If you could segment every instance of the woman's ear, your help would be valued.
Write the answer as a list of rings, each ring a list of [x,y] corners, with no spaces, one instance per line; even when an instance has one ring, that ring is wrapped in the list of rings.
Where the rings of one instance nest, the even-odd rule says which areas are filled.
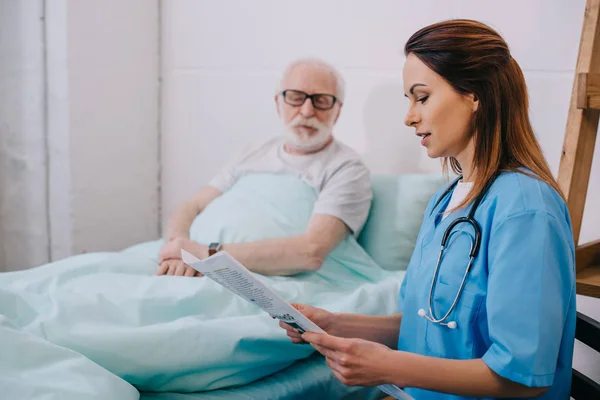
[[[476,95],[472,93],[468,95],[469,101],[471,103],[471,107],[474,114],[478,109],[479,105],[479,101]]]

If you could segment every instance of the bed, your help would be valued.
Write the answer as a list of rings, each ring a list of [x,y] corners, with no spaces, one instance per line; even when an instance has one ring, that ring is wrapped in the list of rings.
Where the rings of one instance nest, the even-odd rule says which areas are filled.
[[[220,400],[229,399],[252,400],[289,400],[298,398],[315,399],[325,398],[330,399],[366,400],[383,398],[385,394],[376,388],[350,387],[343,384],[332,375],[321,354],[314,354],[306,359],[298,361],[291,366],[281,371],[252,383],[243,386],[228,388],[212,391],[192,393],[176,393],[172,392],[156,393],[150,393],[142,392],[140,399],[145,400]]]
[[[292,345],[277,324],[261,311],[207,280],[178,277],[153,277],[160,240],[137,245],[116,253],[96,253],[77,256],[29,270],[0,275],[0,335],[8,340],[0,341],[0,385],[6,398],[26,399],[39,397],[67,399],[212,399],[235,398],[245,399],[338,398],[377,398],[382,394],[376,389],[346,387],[334,378],[322,359],[308,346]],[[336,248],[319,272],[293,277],[259,277],[290,301],[300,301],[328,308],[333,311],[384,314],[395,312],[397,292],[412,251],[423,212],[430,197],[444,182],[438,174],[373,175],[374,200],[369,219],[357,241],[350,236]],[[193,223],[191,233],[193,239],[205,244],[216,237],[223,242],[256,240],[301,232],[311,212],[315,193],[294,179],[257,174],[246,179],[219,202],[214,202]],[[239,209],[240,201],[250,213]]]

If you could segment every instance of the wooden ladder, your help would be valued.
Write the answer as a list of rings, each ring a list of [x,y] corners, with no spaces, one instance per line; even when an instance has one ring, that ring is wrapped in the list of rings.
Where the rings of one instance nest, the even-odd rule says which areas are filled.
[[[583,216],[600,116],[600,0],[587,0],[574,81],[558,177],[558,182],[566,197],[572,221],[575,243],[578,244]],[[577,246],[576,253],[577,281],[577,293],[596,297],[600,297],[600,239],[593,242]]]

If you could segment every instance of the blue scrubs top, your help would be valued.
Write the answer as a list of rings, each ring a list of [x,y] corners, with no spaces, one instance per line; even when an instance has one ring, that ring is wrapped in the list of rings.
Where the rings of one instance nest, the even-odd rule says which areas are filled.
[[[572,230],[567,206],[555,190],[542,181],[517,172],[507,172],[500,175],[492,185],[473,216],[481,227],[482,239],[480,250],[475,259],[456,307],[445,322],[456,321],[456,330],[430,322],[417,314],[420,308],[427,310],[430,287],[440,248],[441,238],[448,225],[458,217],[467,215],[471,205],[456,211],[442,220],[440,213],[445,210],[452,195],[447,195],[434,211],[432,207],[444,190],[440,190],[430,201],[399,295],[399,311],[403,313],[397,349],[428,356],[455,359],[482,359],[491,369],[504,378],[532,387],[550,387],[540,399],[569,399],[576,316],[575,279],[575,254]],[[458,224],[450,238],[441,263],[433,297],[433,308],[436,318],[441,318],[449,309],[455,297],[467,266],[473,231],[468,224]],[[406,392],[418,400],[435,399],[457,399],[461,397],[406,387]]]

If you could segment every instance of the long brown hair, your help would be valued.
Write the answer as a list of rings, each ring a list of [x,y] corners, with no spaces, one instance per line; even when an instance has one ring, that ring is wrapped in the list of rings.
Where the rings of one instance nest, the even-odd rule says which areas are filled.
[[[473,188],[458,208],[462,207],[474,200],[484,189],[486,182],[499,172],[512,171],[524,173],[544,181],[564,197],[549,168],[532,128],[528,114],[529,104],[527,89],[523,74],[517,62],[512,58],[507,44],[497,32],[485,24],[471,20],[457,19],[436,23],[423,28],[411,36],[405,46],[405,55],[413,54],[444,79],[460,94],[473,94],[480,103],[472,121],[472,133],[475,141],[474,164],[475,178]],[[442,159],[444,171],[448,173],[448,164],[456,174],[461,174],[461,166],[454,157]]]

